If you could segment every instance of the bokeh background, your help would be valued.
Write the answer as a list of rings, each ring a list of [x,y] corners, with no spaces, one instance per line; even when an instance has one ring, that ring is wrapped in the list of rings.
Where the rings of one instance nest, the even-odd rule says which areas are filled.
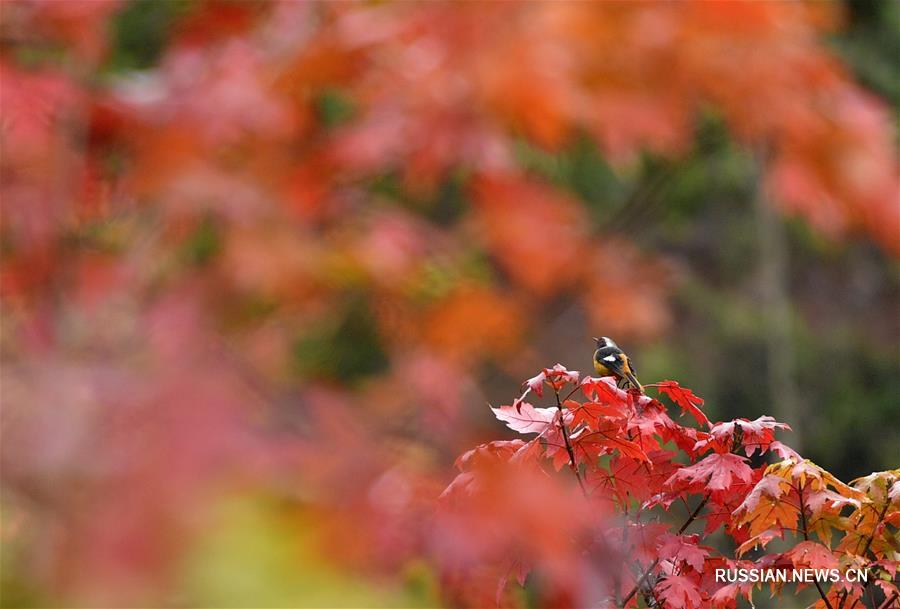
[[[2,606],[11,607],[435,606],[447,602],[441,579],[439,533],[428,523],[435,499],[454,475],[453,458],[479,441],[509,436],[485,405],[511,402],[523,379],[556,362],[588,372],[593,335],[612,336],[634,357],[644,383],[673,377],[705,397],[711,420],[772,414],[795,429],[782,439],[845,480],[900,464],[900,278],[896,109],[900,94],[900,4],[893,2],[474,3],[143,1],[8,1],[0,4],[2,336],[2,501]]]

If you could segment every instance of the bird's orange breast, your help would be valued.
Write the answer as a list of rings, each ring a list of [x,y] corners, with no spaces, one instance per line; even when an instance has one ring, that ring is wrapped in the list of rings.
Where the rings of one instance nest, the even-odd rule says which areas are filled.
[[[599,376],[609,376],[614,375],[606,366],[599,362],[595,360],[594,363],[594,368]]]

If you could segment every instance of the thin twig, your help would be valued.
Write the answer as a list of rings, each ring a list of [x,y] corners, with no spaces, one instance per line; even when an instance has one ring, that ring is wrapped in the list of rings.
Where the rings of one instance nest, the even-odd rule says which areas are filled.
[[[879,514],[879,517],[874,526],[872,532],[868,537],[863,550],[860,555],[864,557],[869,550],[874,539],[875,531],[884,518],[890,504],[889,500]],[[838,607],[838,609],[843,609],[844,604],[845,604],[849,594],[849,589],[843,591]],[[868,580],[866,583],[866,587],[868,587]]]
[[[581,386],[579,382],[561,401],[564,402],[570,398],[571,398],[571,396],[575,394]]]
[[[659,563],[660,559],[656,558],[637,581],[631,591],[625,597],[621,603],[623,608],[637,592],[644,583],[651,573]],[[678,531],[677,535],[681,535],[693,522],[710,499],[710,495],[707,495],[698,505]]]
[[[803,536],[805,541],[809,541],[807,521],[805,511],[805,505],[803,493],[805,486],[801,485],[797,490],[799,495],[800,503],[800,512],[802,531]],[[834,609],[827,597],[818,580],[814,578],[814,584],[827,608],[830,609]]]
[[[899,596],[895,591],[891,596],[886,599],[881,605],[879,605],[878,609],[888,609],[892,606],[891,603]]]
[[[584,482],[580,472],[579,472],[574,452],[572,448],[567,429],[565,424],[565,420],[562,403],[557,389],[553,389],[559,411],[560,420],[559,422],[561,431],[564,439],[565,445],[570,461],[570,467],[575,475],[583,494],[586,498],[589,496]]]

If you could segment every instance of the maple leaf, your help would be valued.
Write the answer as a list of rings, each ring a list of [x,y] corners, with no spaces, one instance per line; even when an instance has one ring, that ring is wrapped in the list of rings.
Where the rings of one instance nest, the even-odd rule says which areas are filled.
[[[608,418],[621,419],[627,416],[621,405],[606,404],[601,402],[593,402],[579,403],[572,400],[567,400],[564,404],[574,415],[573,424],[576,426],[583,424],[592,427],[596,427],[602,418]]]
[[[900,603],[900,589],[891,582],[879,579],[875,581],[875,586],[881,589],[883,594],[886,599],[891,599],[895,602]],[[890,605],[886,605],[886,606],[890,609]]]
[[[861,505],[858,499],[847,497],[841,494],[826,488],[818,490],[810,490],[805,501],[806,506],[814,515],[826,508],[839,508],[848,505],[858,507]]]
[[[768,466],[765,476],[774,476],[791,481],[801,486],[808,486],[815,490],[822,490],[830,486],[846,497],[858,500],[865,497],[864,493],[845,484],[828,472],[807,459],[799,461],[792,459],[786,459]]]
[[[608,535],[612,543],[621,543],[623,539],[627,541],[623,550],[639,562],[651,562],[658,557],[657,547],[659,539],[669,531],[669,525],[657,522],[642,522],[628,521],[626,525],[627,528],[623,537],[622,528],[618,526],[609,530]]]
[[[756,485],[744,500],[739,509],[753,512],[760,503],[763,497],[773,500],[777,500],[790,490],[790,483],[778,477],[772,476],[764,476]]]
[[[656,399],[650,399],[641,404],[635,415],[629,418],[627,428],[629,434],[636,432],[642,442],[649,442],[661,445],[670,441],[674,442],[679,448],[692,457],[696,455],[694,448],[697,442],[706,437],[703,431],[678,424],[669,417],[666,407]]]
[[[468,451],[456,459],[455,466],[461,471],[440,496],[440,500],[446,500],[472,491],[473,487],[477,485],[477,479],[476,472],[486,470],[504,463],[521,463],[535,456],[532,451],[536,443],[515,439],[506,441],[494,441],[480,445]]]
[[[656,585],[655,590],[658,596],[665,602],[667,606],[676,609],[699,609],[702,603],[702,599],[699,588],[693,580],[685,576],[672,574],[667,576],[666,578]]]
[[[559,412],[557,408],[536,408],[528,402],[523,402],[516,406],[502,406],[498,408],[490,407],[497,419],[506,423],[507,427],[522,434],[529,434],[534,433],[543,434],[556,419]]]
[[[794,566],[798,568],[829,569],[835,569],[839,567],[839,562],[831,550],[822,544],[812,541],[803,541],[787,552],[783,555],[789,558]]]
[[[695,446],[695,451],[701,451],[711,447],[718,453],[730,452],[734,450],[733,443],[736,436],[740,437],[740,443],[748,457],[757,452],[762,453],[768,450],[774,441],[774,434],[777,429],[791,430],[787,424],[777,422],[772,416],[762,416],[752,421],[743,418],[730,421],[717,423],[711,427],[708,437],[698,442]]]
[[[751,537],[738,548],[739,554],[756,545],[763,545],[776,536],[781,536],[785,530],[796,529],[799,520],[804,528],[804,535],[815,534],[826,544],[830,543],[833,528],[846,530],[839,512],[846,506],[860,507],[860,499],[865,497],[860,491],[846,485],[824,470],[807,460],[798,462],[788,459],[767,467],[763,476],[734,513],[734,522],[739,526],[748,525],[748,532]],[[850,539],[849,534],[843,541]]]
[[[769,446],[769,450],[779,456],[783,460],[788,460],[801,461],[802,457],[795,451],[791,448],[778,441],[774,441]]]
[[[712,606],[716,609],[736,609],[737,605],[737,596],[743,596],[751,604],[752,585],[745,583],[736,583],[728,584],[720,588],[712,595],[710,599]]]
[[[854,512],[850,514],[846,534],[837,547],[842,551],[856,553],[861,552],[863,547],[868,546],[868,551],[877,556],[887,556],[900,551],[900,541],[885,528],[889,525],[895,528],[900,527],[900,475],[900,469],[896,469],[874,473],[851,481],[852,488],[866,494]]]
[[[627,392],[618,388],[614,380],[610,377],[589,377],[584,378],[581,384],[582,390],[585,396],[590,399],[595,399],[600,402],[608,404],[627,403],[628,396]]]
[[[543,384],[547,377],[546,370],[542,370],[540,373],[526,380],[523,384],[529,389],[539,396],[543,397]]]
[[[621,455],[641,461],[649,463],[649,458],[639,444],[624,437],[621,432],[621,427],[611,420],[600,423],[596,428],[592,429],[585,427],[571,436],[572,443],[578,449],[593,457],[610,453],[614,450],[618,450]]]
[[[471,492],[472,485],[476,484],[476,476],[470,472],[462,472],[456,476],[442,492],[439,497],[439,501],[448,501],[455,497]]]
[[[554,389],[558,390],[567,383],[579,384],[580,372],[569,370],[561,364],[557,363],[551,368],[544,370],[548,382]]]
[[[508,461],[512,456],[526,445],[525,441],[518,439],[504,441],[494,441],[480,445],[466,452],[457,458],[455,462],[455,466],[462,471],[467,471],[486,463],[504,461]]]
[[[655,384],[659,391],[665,394],[683,409],[682,410],[691,414],[697,423],[705,427],[711,426],[709,420],[699,407],[704,403],[703,399],[696,395],[689,389],[681,387],[676,381],[666,380]]]
[[[568,382],[577,384],[580,376],[579,371],[570,371],[561,364],[557,363],[551,368],[545,368],[538,374],[526,380],[523,384],[525,391],[518,399],[514,401],[513,405],[519,411],[524,399],[531,390],[537,395],[543,397],[543,385],[547,383],[557,391]]]
[[[874,472],[870,475],[851,480],[850,485],[864,493],[875,502],[880,505],[887,503],[900,502],[900,469],[886,471]]]
[[[599,468],[588,471],[587,480],[591,488],[608,493],[623,503],[631,498],[642,502],[658,491],[678,466],[672,459],[675,453],[666,451],[657,450],[646,453],[651,463],[622,456],[612,458],[607,469]]]
[[[713,491],[725,490],[737,480],[748,482],[752,479],[753,471],[746,463],[747,459],[738,455],[713,453],[709,455],[694,465],[682,468],[670,477],[665,486],[694,491],[708,490]]]
[[[875,561],[870,565],[879,567],[885,570],[887,574],[891,579],[895,578],[897,573],[900,568],[900,561],[892,560],[878,560],[880,561]]]
[[[777,538],[784,538],[784,533],[780,530],[767,529],[759,534],[749,538],[738,546],[735,551],[736,556],[742,556],[747,552],[758,547],[763,549],[772,541]],[[786,513],[796,515],[796,511],[792,512],[786,508],[782,508]]]
[[[702,571],[705,559],[710,553],[711,549],[698,545],[699,535],[675,535],[666,533],[658,541],[658,557],[674,561],[681,561],[689,565],[696,571]]]
[[[772,476],[764,476],[754,487],[734,513],[734,522],[739,525],[749,524],[749,535],[756,537],[774,526],[782,529],[795,527],[798,517],[797,509],[780,499],[791,491],[790,483],[778,477]],[[752,538],[738,549],[738,555],[742,554],[745,548],[755,547],[760,541]],[[768,541],[772,539],[771,535],[770,537],[761,541]]]

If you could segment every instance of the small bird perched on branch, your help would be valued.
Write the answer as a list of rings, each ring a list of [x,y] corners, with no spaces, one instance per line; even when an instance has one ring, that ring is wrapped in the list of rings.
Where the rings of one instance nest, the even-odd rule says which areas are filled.
[[[607,337],[594,337],[597,347],[593,357],[594,370],[601,376],[615,376],[619,381],[620,386],[624,385],[632,387],[643,393],[643,387],[637,379],[635,367],[628,356],[622,351],[614,341]]]

